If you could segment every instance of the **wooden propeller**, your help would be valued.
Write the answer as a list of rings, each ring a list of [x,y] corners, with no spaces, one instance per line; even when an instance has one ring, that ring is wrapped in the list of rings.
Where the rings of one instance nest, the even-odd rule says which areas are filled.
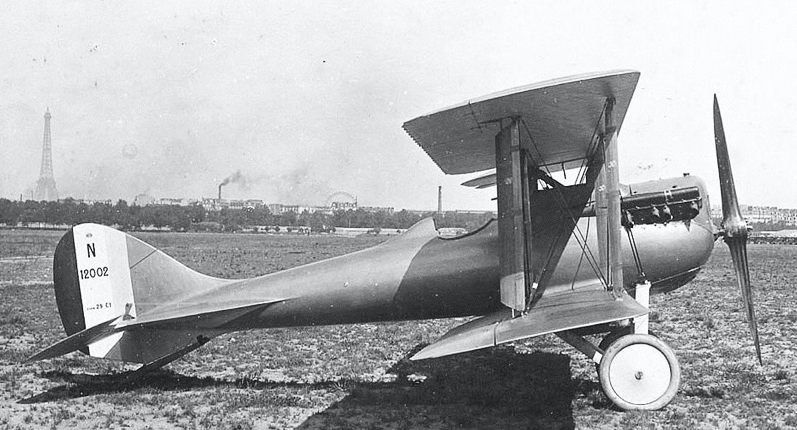
[[[760,364],[762,362],[758,330],[753,301],[749,272],[747,250],[748,227],[746,221],[742,218],[737,198],[721,115],[716,95],[715,94],[713,109],[715,141],[720,182],[723,216],[720,233],[723,237],[730,250],[736,274],[737,283],[740,289],[745,308],[750,330],[755,346],[757,357]]]

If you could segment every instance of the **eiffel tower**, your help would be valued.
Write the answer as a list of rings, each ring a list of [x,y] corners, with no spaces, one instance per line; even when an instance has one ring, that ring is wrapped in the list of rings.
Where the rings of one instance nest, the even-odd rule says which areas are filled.
[[[48,108],[44,116],[45,120],[42,159],[40,175],[35,188],[33,199],[39,201],[50,201],[59,200],[53,173],[52,161],[51,140],[50,123],[51,115]]]

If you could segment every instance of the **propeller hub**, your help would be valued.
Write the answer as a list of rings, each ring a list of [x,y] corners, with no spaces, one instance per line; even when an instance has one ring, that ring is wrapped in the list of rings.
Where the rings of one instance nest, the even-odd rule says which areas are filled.
[[[723,221],[721,228],[722,228],[722,234],[726,241],[730,239],[742,239],[746,240],[748,237],[749,228],[747,223],[742,219],[737,219],[734,218]]]

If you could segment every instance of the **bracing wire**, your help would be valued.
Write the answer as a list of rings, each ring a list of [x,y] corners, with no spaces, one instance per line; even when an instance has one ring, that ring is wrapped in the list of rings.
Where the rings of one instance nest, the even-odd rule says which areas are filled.
[[[627,233],[631,247],[632,253],[639,277],[643,280],[646,276],[642,264],[638,249],[632,229],[627,226],[625,229]]]
[[[593,154],[596,150],[599,143],[600,139],[598,131],[601,123],[605,116],[608,101],[605,101],[593,131],[592,138],[592,142],[588,154]],[[577,184],[584,180],[584,176],[586,175],[586,169],[587,161],[590,157],[588,156],[582,164],[577,175]]]
[[[582,247],[582,252],[579,258],[579,261],[575,270],[571,284],[571,290],[573,290],[582,264],[586,255],[584,250]],[[591,223],[589,219],[587,219],[586,234],[588,237]],[[588,261],[589,264],[589,258]]]
[[[567,214],[574,227],[574,230],[579,234],[575,236],[582,250],[582,255],[588,255],[587,260],[596,276],[606,285],[608,285],[605,277],[598,268],[600,266],[594,256],[587,243],[587,241],[580,229],[576,220],[567,206],[567,201],[559,186],[550,185],[556,192],[558,199],[558,203],[563,212]],[[547,271],[553,257],[554,249],[563,235],[562,232],[554,239],[553,245],[549,250],[541,274]],[[520,120],[534,148],[542,160],[541,152],[538,148],[525,120]],[[543,166],[547,169],[547,174],[550,178],[551,174],[547,166]]]

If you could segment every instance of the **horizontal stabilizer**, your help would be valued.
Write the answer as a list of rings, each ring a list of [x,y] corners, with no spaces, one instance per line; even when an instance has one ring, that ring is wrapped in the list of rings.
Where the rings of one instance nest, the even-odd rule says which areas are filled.
[[[512,319],[510,309],[503,309],[474,320],[453,329],[434,343],[423,349],[413,356],[410,360],[418,360],[445,356],[498,345],[504,343],[556,332],[612,322],[636,317],[647,314],[648,310],[626,294],[622,299],[614,299],[610,293],[601,289],[595,290],[560,293],[550,297],[544,295],[534,308],[525,315]]]
[[[39,352],[26,360],[26,362],[30,362],[57,357],[86,347],[90,344],[94,342],[110,335],[117,331],[117,327],[114,323],[121,319],[124,316],[119,316],[105,322],[73,334],[62,340]]]
[[[168,304],[149,313],[143,315],[139,318],[127,320],[121,327],[128,329],[135,327],[172,326],[171,328],[179,327],[181,322],[187,322],[191,328],[217,328],[248,313],[263,309],[268,306],[286,299],[271,299],[253,303],[249,301],[223,301],[219,302],[205,301],[190,303],[182,301]]]

